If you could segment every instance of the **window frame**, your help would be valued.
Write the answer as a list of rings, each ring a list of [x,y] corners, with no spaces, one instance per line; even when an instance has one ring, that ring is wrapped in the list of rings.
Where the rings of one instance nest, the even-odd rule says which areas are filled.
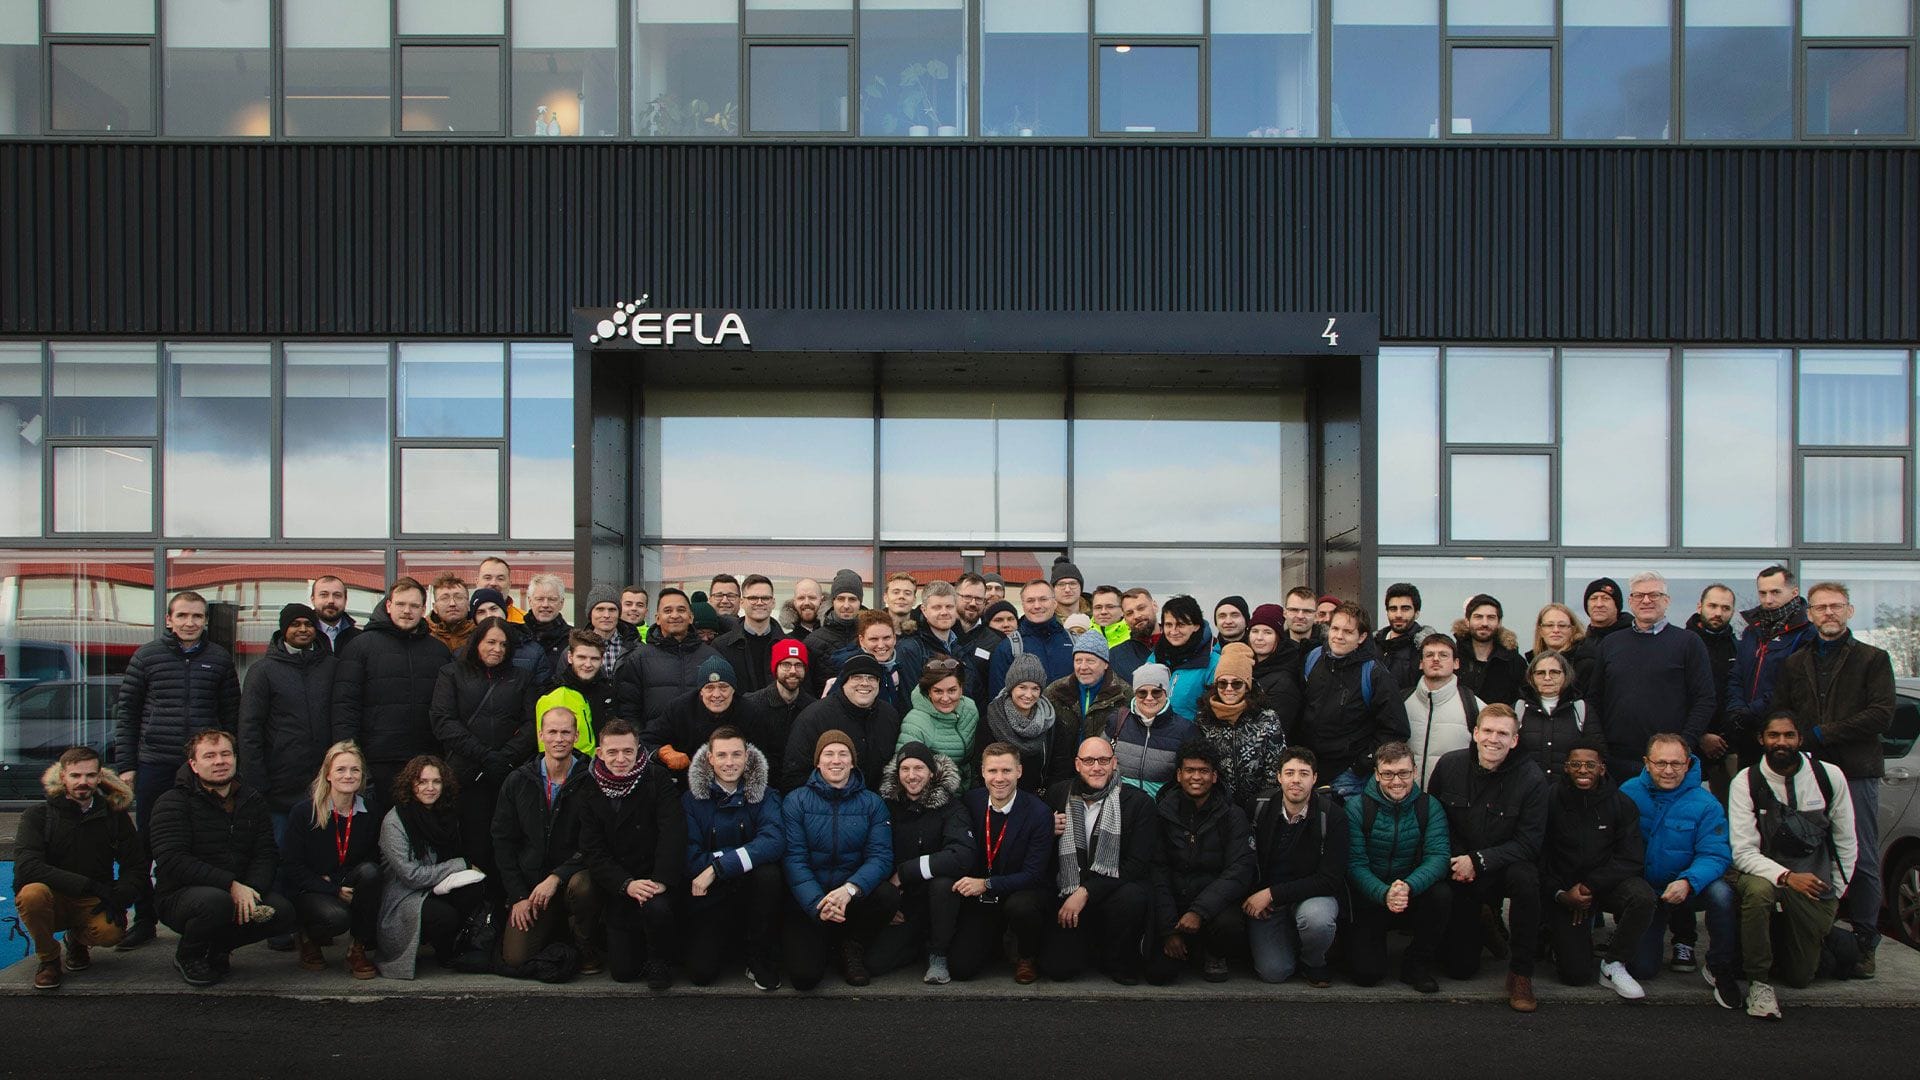
[[[1882,144],[1913,141],[1916,129],[1916,77],[1916,39],[1911,30],[1907,37],[1825,37],[1803,38],[1796,20],[1795,36],[1796,48],[1794,78],[1795,95],[1794,112],[1796,141],[1817,144]],[[1856,135],[1849,133],[1816,133],[1809,131],[1809,101],[1813,88],[1808,75],[1809,60],[1816,51],[1849,50],[1899,50],[1904,54],[1906,79],[1904,96],[1904,129],[1899,133],[1873,133]]]
[[[1211,35],[1128,35],[1093,33],[1088,33],[1088,138],[1097,141],[1187,141],[1210,138],[1211,118]],[[1105,130],[1100,123],[1103,50],[1120,46],[1147,48],[1191,48],[1195,50],[1196,76],[1195,99],[1196,103],[1195,128],[1189,131],[1130,132]],[[1211,4],[1207,2],[1202,9],[1203,28],[1209,25]],[[1089,25],[1093,25],[1094,11],[1090,6]],[[1247,140],[1265,142],[1272,140]]]
[[[45,138],[74,137],[117,140],[123,138],[150,138],[161,134],[163,125],[164,41],[159,22],[160,14],[156,4],[156,33],[149,35],[117,34],[84,35],[67,33],[51,34],[46,31],[43,17],[41,48],[41,129]],[[120,130],[55,127],[54,56],[56,50],[66,46],[138,46],[146,49],[149,63],[149,122],[146,128]]]

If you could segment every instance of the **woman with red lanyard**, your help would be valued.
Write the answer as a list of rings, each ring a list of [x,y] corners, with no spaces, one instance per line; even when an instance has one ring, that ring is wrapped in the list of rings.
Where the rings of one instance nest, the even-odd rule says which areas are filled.
[[[383,877],[378,843],[380,822],[378,807],[370,806],[365,790],[366,766],[358,746],[349,740],[330,746],[307,797],[292,807],[282,847],[282,872],[299,919],[299,964],[303,970],[322,971],[328,966],[322,945],[351,932],[345,965],[355,979],[372,979],[378,974],[366,951],[375,945]]]

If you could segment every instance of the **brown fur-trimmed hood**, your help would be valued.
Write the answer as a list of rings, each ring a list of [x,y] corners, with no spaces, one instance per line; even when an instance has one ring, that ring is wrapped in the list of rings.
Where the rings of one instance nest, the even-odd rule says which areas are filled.
[[[98,785],[99,792],[106,800],[109,807],[116,811],[129,809],[134,801],[131,787],[103,764]],[[48,766],[42,775],[43,790],[49,798],[64,797],[65,791],[61,778],[60,764],[56,761]]]
[[[1518,640],[1514,632],[1503,624],[1496,636],[1496,645],[1510,651],[1518,652]],[[1460,641],[1471,641],[1470,625],[1464,617],[1453,622],[1452,630],[1454,637]]]

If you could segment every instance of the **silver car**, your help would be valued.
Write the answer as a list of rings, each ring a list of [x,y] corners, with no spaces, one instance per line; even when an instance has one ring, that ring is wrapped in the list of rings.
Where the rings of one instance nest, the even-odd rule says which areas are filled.
[[[1893,934],[1909,945],[1920,947],[1920,798],[1914,797],[1920,786],[1920,679],[1896,678],[1896,701],[1893,721],[1881,741],[1886,769],[1880,789],[1880,827],[1885,905],[1883,919]]]

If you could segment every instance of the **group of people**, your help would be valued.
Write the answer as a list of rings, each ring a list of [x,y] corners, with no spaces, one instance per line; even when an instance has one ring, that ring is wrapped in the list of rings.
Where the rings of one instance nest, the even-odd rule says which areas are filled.
[[[976,978],[1004,959],[1020,984],[1101,970],[1122,984],[1228,978],[1238,957],[1263,981],[1330,985],[1336,956],[1361,986],[1387,977],[1389,933],[1407,932],[1398,977],[1423,993],[1503,959],[1511,1007],[1532,1012],[1535,962],[1550,959],[1559,980],[1637,998],[1660,970],[1700,971],[1720,1005],[1777,1019],[1776,983],[1874,975],[1880,901],[1875,800],[1894,688],[1888,654],[1852,637],[1847,586],[1821,582],[1803,596],[1787,568],[1768,566],[1736,636],[1731,588],[1709,586],[1684,629],[1669,623],[1666,581],[1655,572],[1589,586],[1583,618],[1561,603],[1540,609],[1525,653],[1494,596],[1474,596],[1449,632],[1422,625],[1417,587],[1391,585],[1380,631],[1360,605],[1294,588],[1279,605],[1226,597],[1207,614],[1193,598],[1085,583],[1064,557],[1047,578],[1010,587],[988,575],[924,583],[893,574],[869,610],[858,572],[798,582],[781,615],[766,575],[717,576],[706,591],[594,588],[580,629],[564,621],[562,581],[536,574],[516,608],[503,560],[482,563],[476,588],[455,575],[394,582],[364,628],[347,615],[338,578],[316,580],[308,604],[287,604],[266,653],[239,683],[229,652],[206,638],[206,601],[190,591],[171,597],[163,630],[127,667],[111,772],[92,747],[72,748],[46,773],[47,802],[22,818],[15,875],[20,913],[40,958],[34,985],[54,989],[99,946],[139,947],[164,923],[179,936],[174,962],[189,985],[217,983],[238,947],[264,939],[319,971],[340,939],[353,977],[413,978],[424,945],[441,965],[556,981],[605,969],[616,981],[713,983],[734,963],[760,989],[812,989],[835,967],[851,985],[912,964],[930,985]],[[1710,939],[1702,965],[1695,920],[1704,911]]]

